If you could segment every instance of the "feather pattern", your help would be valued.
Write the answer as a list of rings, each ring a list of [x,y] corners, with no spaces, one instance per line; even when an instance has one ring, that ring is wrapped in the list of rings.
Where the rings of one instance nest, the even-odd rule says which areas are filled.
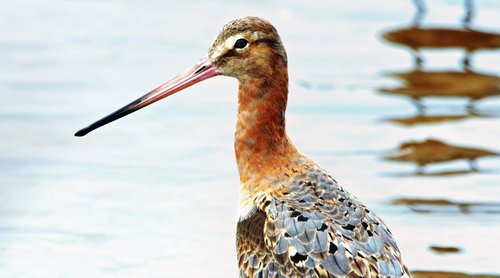
[[[290,178],[277,187],[279,192],[260,193],[255,199],[257,210],[255,214],[247,219],[238,223],[237,239],[240,273],[240,277],[411,277],[407,269],[402,262],[400,253],[391,233],[382,220],[339,185],[335,180],[317,165],[309,165],[304,172]]]

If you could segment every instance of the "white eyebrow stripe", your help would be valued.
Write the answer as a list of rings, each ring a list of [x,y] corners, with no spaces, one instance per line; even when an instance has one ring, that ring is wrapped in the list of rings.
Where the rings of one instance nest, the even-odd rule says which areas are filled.
[[[220,44],[216,46],[215,47],[212,51],[212,55],[215,59],[215,57],[219,57],[225,52],[234,48],[234,45],[237,40],[245,37],[244,33],[239,33],[237,34],[229,37],[225,40],[223,44]],[[259,35],[256,31],[251,33],[250,38],[251,36],[251,41],[256,41],[259,39]],[[241,49],[237,49],[238,51]]]
[[[226,39],[225,44],[224,44],[227,50],[228,49],[232,49],[237,39],[244,37],[240,34],[236,34],[238,35],[234,35]]]

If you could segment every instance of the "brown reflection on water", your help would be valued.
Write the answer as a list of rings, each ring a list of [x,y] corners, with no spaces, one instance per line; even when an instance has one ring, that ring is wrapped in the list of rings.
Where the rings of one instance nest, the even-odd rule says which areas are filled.
[[[476,163],[476,160],[483,157],[492,156],[498,156],[498,153],[488,150],[476,148],[452,145],[432,138],[421,141],[408,141],[403,143],[395,150],[384,156],[384,159],[390,161],[408,163],[414,163],[418,165],[417,174],[424,174],[423,167],[429,164],[450,162],[456,160],[466,160],[469,164],[469,171],[455,171],[455,174],[463,174],[478,171]],[[441,175],[448,175],[453,173],[442,172]]]
[[[461,48],[469,51],[473,51],[485,49],[493,49],[500,48],[500,34],[470,29],[429,28],[424,28],[415,26],[405,28],[397,29],[384,32],[382,35],[385,40],[400,45],[413,49],[428,48]]]
[[[419,126],[418,130],[412,132],[432,136],[436,131],[443,135],[460,134],[469,129],[471,124],[477,127],[499,116],[497,111],[478,111],[476,103],[500,95],[500,76],[497,72],[491,73],[482,72],[471,65],[471,57],[476,51],[500,49],[500,33],[479,30],[471,26],[475,9],[472,0],[464,0],[464,16],[459,26],[450,28],[421,26],[427,9],[425,0],[412,0],[416,8],[416,13],[411,26],[394,28],[383,32],[381,38],[391,44],[404,48],[413,56],[414,68],[409,71],[392,72],[385,75],[399,82],[396,86],[378,88],[380,95],[409,99],[419,111],[416,115],[387,116],[383,120],[392,124],[409,128]],[[427,234],[438,237],[440,229],[449,229],[447,222],[438,222],[432,223],[433,219],[445,219],[449,214],[454,216],[453,224],[459,224],[460,229],[457,233],[467,234],[468,225],[465,219],[481,219],[481,214],[500,214],[500,203],[492,202],[481,202],[485,195],[478,194],[478,201],[455,201],[462,198],[461,192],[456,192],[466,179],[477,181],[485,177],[473,176],[454,178],[447,177],[483,172],[478,170],[477,161],[482,157],[500,156],[497,152],[476,147],[460,146],[430,138],[419,141],[412,140],[400,142],[399,146],[383,156],[385,160],[398,163],[412,163],[418,167],[414,173],[398,173],[389,175],[396,177],[425,177],[425,184],[420,184],[429,191],[419,191],[418,197],[410,193],[406,197],[392,200],[391,204],[404,207],[420,215],[413,217],[429,219],[433,229],[423,230]],[[478,237],[467,241],[456,239],[461,247],[429,243],[421,244],[428,247],[428,256],[463,253],[445,258],[447,262],[458,260],[463,256],[471,266],[478,262],[477,247]],[[433,69],[424,61],[425,51],[431,49],[438,50],[458,49],[463,51],[463,56],[459,62],[462,68],[447,68]],[[419,278],[436,277],[460,278],[471,277],[500,277],[493,275],[479,275],[455,272],[429,271],[412,271],[413,277]],[[456,98],[468,101],[463,109],[451,109],[440,107],[436,110],[427,109],[432,105],[423,102],[431,98],[446,101]],[[470,192],[479,191],[486,186],[491,186],[491,183],[471,182]],[[442,169],[456,165],[449,162],[463,160],[469,164],[457,169]],[[479,221],[474,232],[487,234],[487,225]],[[431,171],[425,171],[430,164],[446,164]],[[442,124],[463,121],[475,118],[472,122],[449,125]],[[490,129],[485,125],[483,132],[495,132],[496,128]],[[440,123],[439,128],[422,126]],[[468,191],[465,199],[474,198]],[[439,188],[439,184],[447,184],[443,188]],[[439,265],[434,270],[443,268]],[[446,264],[445,260],[437,260]],[[450,240],[444,235],[443,239]],[[486,172],[498,171],[494,169]],[[473,271],[469,267],[466,271]],[[470,142],[474,145],[479,142]],[[482,145],[490,143],[485,141]],[[453,138],[448,138],[451,143]]]
[[[500,77],[496,75],[467,71],[425,71],[417,69],[409,72],[393,73],[387,75],[403,82],[402,86],[395,88],[380,88],[379,92],[383,94],[402,96],[409,98],[414,102],[421,113],[425,108],[421,102],[422,98],[428,97],[443,98],[465,98],[469,100],[468,111],[472,113],[475,112],[474,103],[485,98],[500,95]]]
[[[385,118],[384,121],[390,122],[396,124],[404,126],[412,126],[430,124],[435,124],[439,123],[448,122],[459,121],[476,117],[490,117],[486,115],[464,114],[462,115],[436,115],[432,116],[422,115],[418,115],[406,117],[399,117]]]
[[[419,50],[424,48],[437,49],[460,48],[465,50],[465,55],[462,61],[463,69],[470,69],[470,56],[474,51],[488,49],[498,49],[500,46],[500,34],[480,31],[469,28],[461,29],[439,28],[423,28],[419,26],[413,26],[405,28],[392,30],[384,32],[382,36],[386,41],[409,48],[411,50],[414,57],[416,67],[420,68],[424,61]]]
[[[440,170],[442,171],[432,172],[420,172],[406,173],[408,172],[392,173],[384,174],[384,176],[397,177],[449,177],[469,174],[486,173],[491,173],[495,171],[473,170]]]
[[[432,245],[428,247],[430,248],[429,249],[435,253],[440,254],[458,253],[462,251],[461,248],[456,247],[452,246],[440,246]]]
[[[500,203],[484,202],[464,202],[452,201],[444,199],[426,199],[404,198],[398,198],[400,199],[395,199],[390,203],[393,205],[402,205],[406,206],[414,212],[419,213],[461,213],[465,214],[474,213],[500,213]]]

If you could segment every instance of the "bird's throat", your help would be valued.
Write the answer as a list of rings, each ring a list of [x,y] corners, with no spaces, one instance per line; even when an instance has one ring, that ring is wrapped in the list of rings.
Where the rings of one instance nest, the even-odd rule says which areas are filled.
[[[240,176],[241,183],[245,184],[252,180],[257,181],[265,177],[263,175],[271,173],[275,171],[278,165],[281,167],[287,164],[297,151],[287,136],[285,128],[285,113],[287,101],[288,85],[288,79],[286,75],[279,76],[271,80],[267,79],[256,79],[240,80],[239,84],[238,109],[238,115],[235,136],[235,150]]]

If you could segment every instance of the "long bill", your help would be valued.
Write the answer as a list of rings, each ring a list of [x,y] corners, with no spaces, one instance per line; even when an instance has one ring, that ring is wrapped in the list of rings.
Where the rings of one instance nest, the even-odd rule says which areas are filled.
[[[219,74],[215,65],[208,57],[205,57],[196,64],[179,75],[143,96],[103,118],[80,130],[75,133],[75,136],[81,137],[94,130],[100,127],[136,111],[164,98],[204,80]]]

